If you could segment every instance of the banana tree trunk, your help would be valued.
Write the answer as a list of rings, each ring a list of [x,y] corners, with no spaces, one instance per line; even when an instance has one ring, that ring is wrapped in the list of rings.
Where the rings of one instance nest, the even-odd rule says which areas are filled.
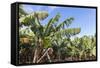
[[[47,56],[50,62],[51,62],[50,56],[48,55],[48,51],[51,49],[49,47],[46,51],[40,58],[37,62],[38,64],[47,54],[48,56]]]
[[[36,63],[37,55],[37,47],[34,54],[33,64],[34,63]]]
[[[36,48],[34,54],[33,63],[36,63],[38,55],[38,39],[39,38],[35,37],[35,44]]]
[[[47,51],[47,57],[50,63],[51,62],[52,62],[50,57]]]
[[[59,62],[61,59],[61,55],[59,49],[58,51],[58,58]]]

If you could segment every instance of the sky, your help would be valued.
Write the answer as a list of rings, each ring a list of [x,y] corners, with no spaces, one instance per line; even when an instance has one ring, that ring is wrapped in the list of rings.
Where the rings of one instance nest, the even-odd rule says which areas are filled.
[[[74,19],[75,20],[71,22],[73,23],[68,27],[71,28],[79,28],[77,27],[81,28],[81,32],[76,36],[80,37],[84,35],[94,35],[96,32],[96,9],[92,8],[93,9],[89,8],[85,8],[71,7],[67,7],[53,6],[45,6],[41,5],[43,6],[39,5],[25,5],[24,3],[23,7],[24,11],[28,13],[31,13],[35,11],[46,11],[50,14],[49,15],[45,20],[41,21],[42,25],[43,25],[47,24],[50,19],[50,18],[54,17],[57,13],[60,13],[61,16],[59,22],[58,23],[62,22],[69,17],[73,17]]]

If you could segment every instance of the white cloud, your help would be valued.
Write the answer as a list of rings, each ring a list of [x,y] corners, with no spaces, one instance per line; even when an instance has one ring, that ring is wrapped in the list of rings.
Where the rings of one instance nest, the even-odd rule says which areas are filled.
[[[23,8],[25,12],[30,13],[34,11],[35,10],[31,8],[33,7],[29,6],[23,5]]]
[[[50,13],[57,8],[58,8],[60,7],[52,6],[47,7],[49,8],[49,13]]]
[[[38,6],[34,5],[36,6],[32,5],[23,5],[23,9],[28,13],[31,13],[35,11],[48,11],[50,13],[57,8],[60,8],[56,6]]]
[[[59,7],[54,6],[50,6],[51,9],[55,9]]]

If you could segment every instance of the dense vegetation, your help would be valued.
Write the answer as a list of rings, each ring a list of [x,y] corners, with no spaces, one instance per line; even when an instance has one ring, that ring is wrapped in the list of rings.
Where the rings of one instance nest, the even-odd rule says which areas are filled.
[[[19,62],[20,64],[27,63],[42,63],[57,62],[74,61],[91,60],[95,60],[96,58],[96,39],[95,35],[93,36],[88,36],[86,35],[82,37],[75,37],[74,36],[79,34],[80,33],[82,28],[69,28],[69,27],[74,19],[73,17],[67,18],[63,21],[60,23],[58,23],[61,16],[60,13],[58,13],[52,18],[46,23],[48,24],[42,25],[41,21],[45,20],[49,15],[46,11],[37,11],[30,14],[26,13],[22,8],[22,6],[20,6],[19,9],[19,26],[19,37],[20,41],[19,48],[20,46],[19,53]],[[72,39],[73,36],[74,38]]]

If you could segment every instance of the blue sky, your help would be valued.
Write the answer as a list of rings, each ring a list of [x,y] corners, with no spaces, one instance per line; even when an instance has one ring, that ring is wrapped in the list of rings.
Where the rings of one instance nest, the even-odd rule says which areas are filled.
[[[41,22],[43,25],[47,24],[50,19],[50,18],[54,17],[57,13],[60,13],[61,17],[59,21],[59,23],[63,21],[67,18],[70,17],[74,17],[74,21],[72,23],[69,27],[70,28],[75,28],[80,27],[81,29],[81,30],[80,34],[76,35],[80,37],[80,36],[87,35],[94,35],[96,32],[96,9],[91,8],[93,9],[89,8],[84,8],[70,7],[62,7],[52,6],[48,6],[34,5],[23,5],[23,9],[28,13],[31,13],[35,11],[46,11],[50,14],[49,15],[45,20]]]

